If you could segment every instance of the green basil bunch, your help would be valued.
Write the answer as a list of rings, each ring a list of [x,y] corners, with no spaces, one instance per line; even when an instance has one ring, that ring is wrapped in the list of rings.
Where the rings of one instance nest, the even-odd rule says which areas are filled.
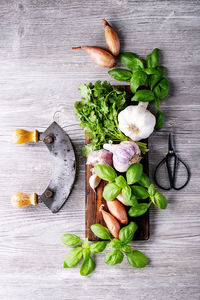
[[[138,268],[142,268],[144,267],[148,264],[148,260],[146,256],[141,252],[137,250],[134,250],[127,244],[131,242],[138,227],[136,223],[134,222],[130,222],[129,224],[121,229],[119,233],[119,239],[113,238],[109,243],[108,248],[114,250],[109,251],[105,257],[104,260],[105,263],[111,266],[122,263],[123,259],[124,259],[124,255],[126,255],[128,261],[131,266]],[[103,236],[107,236],[107,228],[99,224],[95,224],[91,226],[91,229],[97,237],[102,238]]]
[[[128,212],[129,216],[134,217],[138,217],[146,213],[152,203],[160,209],[165,209],[167,206],[167,201],[165,197],[160,193],[156,191],[154,185],[150,184],[148,176],[143,172],[143,167],[141,163],[135,163],[130,166],[126,172],[126,178],[122,175],[117,176],[117,174],[113,168],[109,166],[102,164],[95,165],[94,168],[95,172],[100,178],[109,182],[104,188],[103,192],[103,196],[106,201],[112,201],[121,193],[126,204],[131,207]],[[146,200],[146,202],[141,202],[142,200]]]
[[[169,84],[168,80],[164,76],[164,67],[159,66],[159,49],[155,48],[148,56],[147,54],[146,60],[140,59],[136,54],[129,52],[124,52],[119,55],[119,59],[125,67],[129,68],[131,70],[122,69],[118,68],[108,71],[109,75],[115,79],[119,81],[126,82],[126,81],[130,82],[130,88],[134,95],[131,99],[133,101],[154,102],[157,110],[156,115],[156,122],[155,129],[159,130],[163,127],[164,121],[164,117],[163,113],[159,109],[160,105],[160,101],[166,98],[168,94],[169,88]]]
[[[83,241],[77,236],[74,234],[65,234],[61,237],[61,241],[66,245],[71,247],[76,246],[76,247],[70,250],[67,254],[64,261],[63,267],[66,268],[70,268],[74,267],[82,260],[83,260],[80,268],[80,273],[82,276],[86,276],[90,274],[94,269],[95,265],[94,261],[91,256],[91,253],[95,253],[94,254],[102,252],[106,248],[107,242],[105,241],[101,241],[90,243],[89,242],[87,238]]]

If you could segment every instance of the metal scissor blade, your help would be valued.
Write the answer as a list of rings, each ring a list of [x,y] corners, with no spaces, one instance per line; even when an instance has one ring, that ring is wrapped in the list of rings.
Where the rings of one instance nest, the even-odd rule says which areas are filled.
[[[75,179],[76,169],[76,163],[74,150],[70,140],[66,132],[54,121],[46,130],[46,131],[42,133],[40,138],[45,141],[45,138],[48,136],[53,137],[53,142],[49,143],[45,143],[53,157],[53,161],[54,165],[50,182],[47,189],[53,192],[52,198],[47,198],[45,191],[40,197],[40,201],[44,202],[45,205],[54,213],[58,212],[63,205],[67,199],[71,191]]]

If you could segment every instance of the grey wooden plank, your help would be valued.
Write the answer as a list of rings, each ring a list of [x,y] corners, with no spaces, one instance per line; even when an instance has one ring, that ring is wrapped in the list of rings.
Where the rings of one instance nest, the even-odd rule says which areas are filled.
[[[199,48],[200,2],[195,0],[151,1],[110,0],[106,1],[35,0],[0,0],[0,130],[0,184],[1,188],[0,205],[0,298],[5,300],[38,299],[100,300],[115,299],[199,299],[200,254],[199,239],[199,182],[200,170],[199,159],[200,145],[199,122],[200,118],[199,89],[200,78],[199,71]],[[20,127],[27,129],[37,128],[43,130],[52,122],[53,118],[63,126],[76,122],[73,113],[73,103],[80,98],[77,89],[80,83],[98,80],[108,80],[114,84],[118,83],[108,76],[107,70],[94,65],[82,50],[73,51],[70,47],[85,44],[105,47],[103,27],[101,18],[106,17],[115,27],[119,33],[123,50],[136,52],[144,57],[155,47],[161,48],[161,62],[167,69],[167,76],[170,80],[171,88],[169,98],[162,102],[161,109],[166,114],[166,124],[161,132],[155,132],[149,140],[150,170],[152,176],[155,166],[167,150],[167,136],[169,131],[176,133],[176,147],[181,156],[190,166],[192,170],[191,183],[179,193],[172,191],[164,193],[169,199],[169,205],[167,211],[159,211],[155,208],[150,209],[150,241],[132,243],[132,246],[145,252],[150,259],[149,267],[141,270],[131,268],[127,262],[113,268],[105,265],[101,253],[96,259],[96,271],[87,278],[80,277],[78,268],[68,270],[61,267],[67,248],[59,242],[62,233],[73,232],[84,238],[84,159],[81,155],[81,148],[84,142],[83,131],[69,132],[76,149],[79,169],[74,189],[63,209],[56,215],[51,214],[45,206],[30,207],[19,210],[12,208],[10,202],[10,195],[16,191],[35,192],[40,193],[47,185],[51,172],[51,164],[48,152],[42,145],[13,145],[10,138],[13,129]]]

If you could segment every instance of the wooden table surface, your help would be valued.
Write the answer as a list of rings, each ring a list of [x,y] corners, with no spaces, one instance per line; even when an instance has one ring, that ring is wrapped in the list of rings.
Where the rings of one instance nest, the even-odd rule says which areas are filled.
[[[0,143],[0,188],[0,299],[66,300],[155,299],[188,299],[195,300],[200,298],[200,237],[200,195],[200,98],[199,94],[200,76],[199,70],[200,46],[200,0],[184,1],[137,1],[119,0],[115,1],[69,0],[0,0]],[[134,242],[134,247],[144,252],[150,258],[150,263],[146,269],[134,269],[125,261],[119,266],[110,267],[104,264],[102,255],[96,256],[96,269],[91,276],[84,278],[79,275],[79,268],[63,269],[62,265],[67,249],[60,241],[60,236],[64,233],[74,233],[84,237],[85,221],[84,159],[81,155],[81,148],[84,143],[84,136],[77,126],[67,128],[75,147],[78,160],[78,173],[73,191],[64,208],[57,214],[53,214],[43,205],[21,209],[14,209],[10,203],[10,196],[17,191],[42,193],[48,183],[51,172],[51,164],[50,155],[43,144],[14,145],[11,140],[11,132],[16,128],[44,130],[54,119],[62,126],[77,123],[73,115],[73,103],[81,98],[77,90],[80,83],[99,80],[108,80],[113,83],[117,83],[108,76],[107,70],[93,64],[82,50],[71,50],[71,46],[90,45],[105,47],[103,24],[101,20],[104,16],[118,31],[121,41],[122,51],[134,51],[143,57],[156,47],[161,48],[161,62],[166,68],[171,87],[169,96],[162,104],[162,110],[166,115],[166,122],[162,131],[153,133],[149,141],[150,175],[155,166],[167,150],[168,133],[172,131],[176,136],[176,148],[183,160],[189,164],[192,172],[192,177],[189,185],[180,192],[172,191],[164,193],[169,200],[167,211],[160,211],[154,207],[150,211],[150,240]]]

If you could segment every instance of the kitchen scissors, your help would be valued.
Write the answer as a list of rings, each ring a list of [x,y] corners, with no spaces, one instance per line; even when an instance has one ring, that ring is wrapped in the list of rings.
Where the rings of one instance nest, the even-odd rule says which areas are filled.
[[[161,189],[168,190],[172,189],[179,190],[183,189],[188,183],[190,179],[190,172],[189,168],[178,156],[175,151],[172,138],[172,134],[170,132],[169,136],[168,145],[168,152],[164,159],[163,158],[157,166],[154,172],[154,180],[157,186],[161,188]],[[166,164],[168,177],[169,183],[169,187],[167,188],[159,184],[158,180],[158,170],[165,164]],[[182,186],[178,187],[176,186],[176,182],[178,165],[180,165],[181,163],[184,168],[185,168],[187,174],[187,178],[185,182]],[[174,159],[174,163],[170,165],[170,161],[173,159]],[[170,166],[173,165],[173,167]]]

